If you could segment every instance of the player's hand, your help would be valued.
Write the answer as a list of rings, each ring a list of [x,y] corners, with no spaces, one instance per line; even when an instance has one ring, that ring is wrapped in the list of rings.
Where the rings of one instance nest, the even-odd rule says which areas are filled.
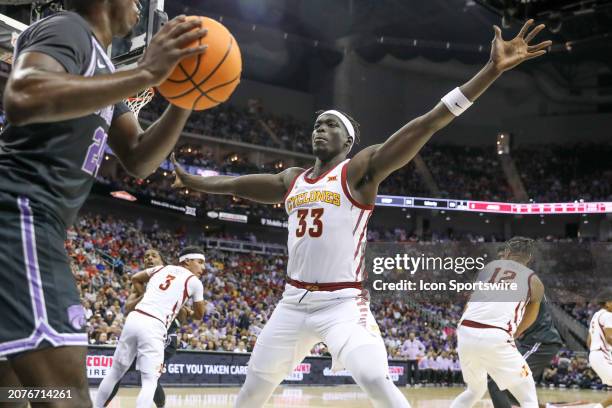
[[[174,153],[172,153],[170,157],[172,163],[174,167],[173,173],[176,178],[171,186],[173,188],[181,188],[185,187],[184,180],[188,174],[180,165],[177,161]]]
[[[179,62],[184,58],[203,53],[206,51],[207,46],[203,45],[187,48],[188,45],[207,35],[207,30],[201,28],[201,21],[198,19],[188,21],[183,14],[171,20],[163,26],[161,30],[155,35],[146,50],[142,58],[137,65],[151,74],[152,86],[157,86],[164,82],[174,69]]]
[[[529,19],[523,26],[515,38],[508,41],[503,41],[501,29],[496,25],[494,26],[495,36],[492,42],[490,61],[498,72],[503,72],[513,68],[523,62],[546,54],[546,49],[552,45],[552,41],[544,41],[538,44],[533,45],[529,45],[536,35],[546,27],[543,23],[529,31],[535,20]]]

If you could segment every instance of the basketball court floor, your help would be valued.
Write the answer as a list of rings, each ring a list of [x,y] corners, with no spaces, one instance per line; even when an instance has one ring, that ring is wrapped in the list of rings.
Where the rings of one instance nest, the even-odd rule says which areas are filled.
[[[311,387],[279,387],[273,396],[265,407],[317,408],[321,407],[354,408],[371,407],[364,393],[357,386]],[[211,407],[221,408],[232,407],[238,392],[238,388],[166,388],[166,407],[182,407],[186,408],[203,407]],[[448,408],[453,398],[461,392],[463,388],[402,388],[413,408]],[[573,390],[557,390],[539,389],[538,394],[541,402],[600,401],[606,393],[595,391]],[[134,408],[139,388],[122,388],[108,408]],[[492,408],[490,401],[484,400],[474,408]],[[593,403],[578,406],[582,408],[592,407]],[[95,394],[96,390],[92,390],[92,398]]]

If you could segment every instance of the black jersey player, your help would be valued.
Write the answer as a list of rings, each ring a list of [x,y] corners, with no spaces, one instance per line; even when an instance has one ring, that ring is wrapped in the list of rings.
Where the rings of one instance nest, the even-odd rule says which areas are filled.
[[[84,329],[84,315],[63,244],[66,227],[71,224],[89,192],[108,143],[128,172],[135,176],[145,177],[154,171],[175,145],[190,113],[171,105],[155,123],[143,132],[135,117],[121,101],[146,88],[159,85],[168,77],[181,58],[204,53],[205,45],[192,48],[187,46],[207,33],[198,23],[180,16],[170,21],[155,35],[136,68],[117,73],[105,52],[114,37],[125,37],[140,19],[139,0],[65,0],[69,11],[55,14],[34,24],[23,32],[16,42],[14,64],[4,92],[4,106],[8,125],[0,136],[0,253],[3,258],[0,273],[0,356],[9,360],[0,363],[0,386],[58,387],[72,389],[71,398],[45,405],[54,407],[91,407],[85,368],[87,338]]]

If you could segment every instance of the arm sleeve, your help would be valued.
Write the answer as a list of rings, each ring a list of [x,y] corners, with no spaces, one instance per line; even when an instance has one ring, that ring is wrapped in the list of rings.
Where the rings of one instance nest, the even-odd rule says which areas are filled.
[[[63,66],[67,73],[75,75],[83,75],[88,68],[92,54],[92,37],[84,23],[78,20],[78,16],[71,13],[62,13],[35,24],[20,36],[16,49],[16,58],[26,52],[38,52],[43,53],[55,59]]]
[[[202,282],[198,279],[190,279],[188,283],[188,292],[190,297],[192,297],[193,301],[196,302],[203,301],[203,287]]]

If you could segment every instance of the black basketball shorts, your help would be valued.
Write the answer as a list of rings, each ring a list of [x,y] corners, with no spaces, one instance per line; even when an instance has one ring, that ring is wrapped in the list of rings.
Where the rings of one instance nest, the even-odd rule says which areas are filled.
[[[0,192],[0,357],[9,357],[42,347],[79,346],[86,346],[88,342],[85,330],[85,316],[64,246],[65,231],[62,225],[39,204],[34,204],[27,198]]]

